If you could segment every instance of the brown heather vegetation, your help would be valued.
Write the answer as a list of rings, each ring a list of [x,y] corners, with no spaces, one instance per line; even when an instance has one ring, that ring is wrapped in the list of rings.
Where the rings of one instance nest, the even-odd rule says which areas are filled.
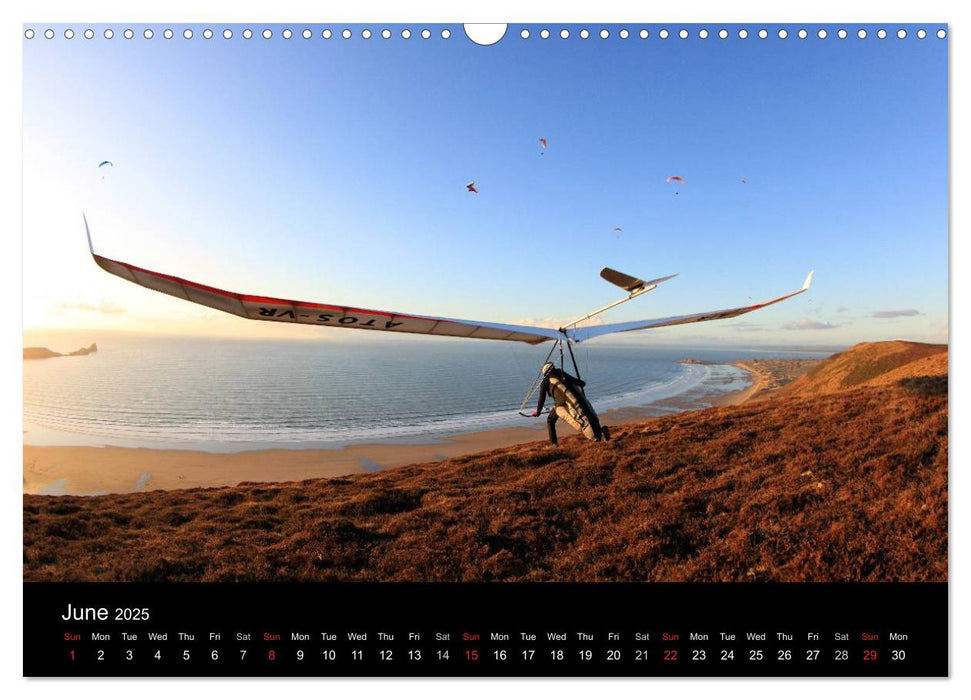
[[[946,345],[925,344],[899,340],[875,343],[861,343],[844,352],[832,356],[780,390],[777,397],[826,393],[859,386],[872,386],[892,384],[903,378],[947,374],[948,353]]]
[[[613,441],[601,445],[570,436],[554,448],[538,442],[445,461],[356,476],[293,483],[87,497],[24,496],[24,578],[29,581],[238,581],[245,580],[514,581],[945,581],[947,577],[947,375],[902,373],[895,382],[828,393],[793,394],[776,400],[681,414],[616,428]],[[877,377],[870,369],[846,369],[853,348],[814,368],[815,381],[830,386],[851,376]],[[886,368],[884,374],[947,350],[937,350]],[[864,344],[860,362],[887,364]],[[827,376],[826,365],[843,379]]]

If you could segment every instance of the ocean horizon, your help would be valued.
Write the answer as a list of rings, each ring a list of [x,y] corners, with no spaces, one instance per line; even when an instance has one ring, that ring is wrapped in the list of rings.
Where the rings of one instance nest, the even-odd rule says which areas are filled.
[[[397,343],[255,340],[117,335],[97,339],[98,352],[91,355],[24,361],[24,445],[107,446],[234,452],[262,449],[336,449],[352,444],[386,442],[405,444],[484,430],[535,425],[544,420],[521,417],[517,412],[550,347],[498,342],[463,343],[416,338]],[[773,357],[826,357],[831,350],[679,347],[587,343],[574,348],[589,399],[598,412],[637,407],[657,415],[677,410],[657,403],[688,394],[703,398],[740,390],[749,385],[748,373],[728,363],[739,360]],[[683,364],[681,360],[691,358],[711,364]],[[574,374],[569,355],[565,356],[565,369]],[[534,410],[535,393],[524,410]]]

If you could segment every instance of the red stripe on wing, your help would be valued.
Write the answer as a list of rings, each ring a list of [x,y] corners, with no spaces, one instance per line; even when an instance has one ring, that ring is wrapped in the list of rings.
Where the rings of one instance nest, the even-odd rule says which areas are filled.
[[[179,277],[146,269],[132,264],[96,256],[131,270],[194,288],[245,302],[289,306],[298,306],[339,311],[346,314],[363,314],[428,321],[453,322],[445,319],[432,319],[424,317],[389,312],[377,310],[363,309],[342,306],[282,299],[262,296],[240,294],[198,283]]]

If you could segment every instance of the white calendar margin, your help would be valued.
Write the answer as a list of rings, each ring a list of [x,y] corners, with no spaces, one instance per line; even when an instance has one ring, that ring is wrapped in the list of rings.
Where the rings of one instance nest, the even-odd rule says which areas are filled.
[[[322,680],[317,679],[177,680],[23,680],[22,675],[22,488],[20,468],[22,461],[22,340],[19,328],[7,330],[2,337],[3,370],[0,374],[0,444],[3,460],[3,573],[0,583],[3,600],[19,602],[4,618],[17,621],[0,633],[0,664],[3,686],[16,696],[46,699],[129,698],[169,700],[173,694],[195,697],[232,693],[234,700],[246,700],[281,693],[305,697],[357,700],[390,696],[397,700],[444,698],[494,700],[501,696],[588,700],[605,695],[611,699],[674,696],[678,698],[776,698],[818,700],[820,695],[865,695],[876,700],[907,698],[931,692],[935,697],[967,697],[971,687],[970,601],[971,555],[966,544],[971,532],[967,503],[971,478],[960,472],[971,467],[967,437],[953,429],[955,412],[967,422],[968,380],[968,311],[970,281],[959,273],[969,270],[968,243],[951,233],[951,407],[949,503],[959,504],[950,509],[951,680],[696,680],[692,679],[518,680]],[[967,90],[960,92],[957,77],[968,77],[967,53],[960,50],[961,30],[971,32],[959,3],[937,0],[886,1],[873,3],[827,0],[789,2],[692,0],[655,3],[598,0],[587,5],[542,0],[527,4],[517,0],[392,2],[388,0],[339,4],[285,0],[227,3],[174,0],[134,4],[117,0],[50,0],[32,5],[17,0],[2,11],[3,107],[2,209],[9,223],[4,237],[3,288],[5,298],[21,300],[21,24],[26,21],[158,21],[283,22],[287,21],[480,22],[698,22],[846,22],[850,24],[877,20],[889,25],[919,21],[950,22],[951,231],[959,231],[962,193],[957,186],[967,182],[967,137],[952,125],[968,121]],[[961,309],[965,317],[963,326],[953,309]],[[963,555],[953,543],[963,544]]]

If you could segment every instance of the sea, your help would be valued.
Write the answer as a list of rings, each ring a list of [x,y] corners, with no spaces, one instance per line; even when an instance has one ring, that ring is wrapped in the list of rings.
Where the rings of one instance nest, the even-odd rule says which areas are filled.
[[[274,448],[297,449],[334,449],[358,443],[420,443],[455,434],[536,424],[543,419],[526,418],[517,413],[551,347],[513,343],[410,338],[395,343],[217,339],[205,338],[123,336],[97,340],[98,351],[92,355],[23,361],[24,445],[112,446],[232,452]],[[669,347],[644,345],[610,345],[591,343],[575,346],[576,361],[589,399],[598,412],[636,407],[657,415],[674,410],[669,399],[687,395],[710,397],[742,389],[749,385],[748,374],[728,362],[763,357],[826,357],[833,350]],[[535,392],[522,410],[529,414],[535,407]],[[564,355],[565,370],[575,375],[571,357]],[[686,357],[707,363],[684,364]]]

